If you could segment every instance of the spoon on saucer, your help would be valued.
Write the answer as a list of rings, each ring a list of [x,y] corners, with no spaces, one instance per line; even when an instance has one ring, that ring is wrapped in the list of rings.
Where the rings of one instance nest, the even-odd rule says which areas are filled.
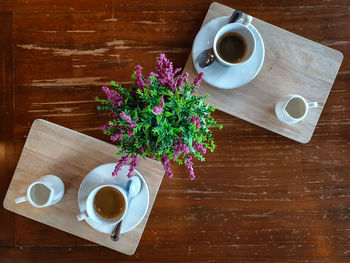
[[[215,57],[213,48],[208,48],[210,49],[205,50],[199,54],[198,59],[198,63],[201,68],[206,68],[208,67],[215,61]],[[239,10],[235,10],[229,20],[229,23],[234,23],[238,21],[242,16],[242,12]]]
[[[126,186],[128,200],[130,201],[130,200],[138,195],[141,189],[141,181],[139,177],[135,175],[129,179]],[[121,229],[123,219],[121,221],[117,223],[112,232],[110,236],[110,237],[112,240],[113,241],[117,241],[119,240],[119,236]]]

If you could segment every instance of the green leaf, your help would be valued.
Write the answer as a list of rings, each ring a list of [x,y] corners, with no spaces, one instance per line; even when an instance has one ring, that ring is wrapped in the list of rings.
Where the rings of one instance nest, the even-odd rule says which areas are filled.
[[[166,111],[165,114],[166,117],[174,116],[172,115],[174,114],[168,111]]]

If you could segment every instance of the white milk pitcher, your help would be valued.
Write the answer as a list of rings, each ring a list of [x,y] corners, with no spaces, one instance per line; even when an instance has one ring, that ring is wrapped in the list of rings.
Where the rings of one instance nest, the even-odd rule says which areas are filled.
[[[39,208],[49,206],[55,204],[61,200],[63,196],[64,192],[64,185],[61,179],[54,175],[47,175],[40,178],[34,182],[27,188],[26,195],[19,197],[14,200],[16,204],[21,203],[27,201],[32,205]]]
[[[278,101],[275,107],[275,112],[277,117],[280,121],[285,123],[288,124],[293,124],[298,122],[304,119],[307,115],[309,109],[318,107],[318,103],[316,102],[310,102],[308,103],[302,96],[296,95],[289,95],[284,97],[279,101]]]

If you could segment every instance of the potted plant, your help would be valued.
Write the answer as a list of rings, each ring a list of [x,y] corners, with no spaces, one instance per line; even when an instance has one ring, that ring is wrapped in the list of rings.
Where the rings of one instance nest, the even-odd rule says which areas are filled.
[[[215,146],[210,128],[215,127],[222,128],[210,115],[216,108],[208,105],[204,100],[208,96],[201,96],[197,93],[203,73],[200,73],[193,83],[188,83],[188,73],[180,74],[180,68],[174,69],[172,64],[164,54],[160,54],[155,65],[155,71],[144,77],[141,72],[142,68],[139,64],[132,76],[133,83],[131,88],[124,88],[112,80],[111,87],[101,87],[107,97],[106,99],[96,98],[99,103],[97,110],[110,111],[111,119],[101,128],[104,134],[108,135],[112,141],[117,143],[120,150],[118,154],[121,158],[115,168],[113,175],[117,175],[120,168],[129,161],[130,165],[128,176],[131,177],[140,157],[149,157],[161,161],[168,177],[173,177],[169,162],[173,160],[180,164],[186,164],[191,179],[195,178],[192,161],[193,157],[202,161],[206,160],[203,156],[207,150],[213,151]]]

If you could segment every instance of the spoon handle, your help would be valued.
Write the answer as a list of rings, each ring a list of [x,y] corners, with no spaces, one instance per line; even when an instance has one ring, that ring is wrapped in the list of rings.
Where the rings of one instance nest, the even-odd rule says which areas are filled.
[[[117,223],[112,232],[110,236],[111,240],[114,241],[114,242],[119,240],[119,236],[121,229],[122,221],[124,220],[121,220],[121,221]]]
[[[229,23],[234,23],[239,20],[242,16],[242,12],[239,10],[235,10],[229,20]]]

